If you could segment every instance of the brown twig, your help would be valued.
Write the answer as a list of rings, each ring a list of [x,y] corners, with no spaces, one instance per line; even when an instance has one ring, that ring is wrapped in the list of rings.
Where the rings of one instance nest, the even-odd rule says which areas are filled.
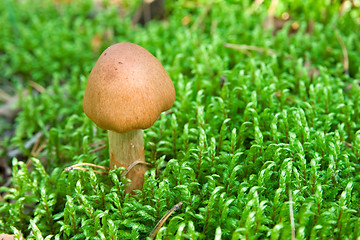
[[[90,149],[91,148],[97,146],[101,144],[105,144],[107,142],[104,140],[99,140],[101,141],[94,142],[89,144]]]
[[[96,147],[95,149],[91,150],[90,153],[91,154],[98,152],[106,148],[105,140],[101,140],[101,141],[94,142],[90,144],[89,145],[90,148],[95,147]],[[81,147],[80,150],[83,150],[83,147]],[[99,146],[97,147],[95,146]]]
[[[170,209],[160,220],[156,225],[152,231],[151,232],[149,236],[150,239],[154,239],[156,235],[162,226],[165,222],[170,216],[172,213],[180,209],[182,209],[181,208],[183,204],[182,202],[179,202]]]
[[[92,154],[102,150],[106,148],[106,145],[101,145],[103,146],[100,146],[91,151],[90,154]]]

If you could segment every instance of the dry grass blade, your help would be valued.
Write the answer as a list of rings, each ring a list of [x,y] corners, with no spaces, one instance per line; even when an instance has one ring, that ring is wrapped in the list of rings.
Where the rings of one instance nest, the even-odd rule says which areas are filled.
[[[66,168],[65,167],[65,171],[77,170],[88,171],[90,170],[86,168],[81,167],[83,166],[87,166],[104,170],[105,171],[100,171],[94,170],[95,173],[104,174],[108,174],[110,168],[90,163],[79,163]],[[151,164],[146,162],[140,161],[136,161],[132,163],[122,175],[125,176],[129,173],[132,168],[139,164],[151,165]]]
[[[266,53],[269,55],[280,55],[275,50],[268,48],[261,47],[249,45],[239,44],[224,43],[224,47],[236,50],[242,52],[247,55],[250,56],[252,56],[251,55],[250,51],[254,51],[262,53]]]
[[[101,171],[93,170],[95,173],[104,174],[104,175],[108,174],[110,168],[102,166],[93,164],[91,163],[79,163],[74,165],[73,165],[69,167],[65,168],[65,171],[70,171],[76,169],[76,170],[89,171],[89,169],[81,167],[83,166],[87,166],[95,168],[98,168],[103,170],[105,171]]]
[[[30,165],[32,162],[32,157],[38,157],[39,155],[42,151],[47,143],[47,140],[44,140],[41,144],[40,142],[43,135],[40,131],[39,133],[35,135],[34,139],[36,139],[35,143],[32,148],[30,155],[26,163],[27,167],[30,167]]]
[[[37,83],[33,81],[29,81],[29,85],[40,93],[44,93],[46,90],[44,87]]]
[[[273,17],[275,15],[275,11],[278,4],[279,0],[271,0],[271,1],[268,11],[268,15],[269,17]]]
[[[338,40],[341,47],[342,52],[343,56],[343,62],[344,72],[347,74],[349,74],[349,65],[348,52],[343,40],[340,35],[340,34],[337,33],[336,35],[337,39]]]
[[[179,202],[170,209],[160,220],[156,225],[152,231],[149,236],[150,239],[154,239],[156,235],[162,226],[172,213],[180,209],[181,208],[183,203],[181,202]]]
[[[84,171],[89,171],[91,170],[86,168],[80,167],[72,167],[74,166],[64,169],[67,171],[72,170],[76,170],[74,169]],[[106,175],[109,173],[104,171],[93,170],[94,174],[95,173]]]
[[[204,21],[208,15],[212,6],[212,3],[211,2],[207,4],[202,14],[199,16],[191,27],[191,30],[194,30],[199,28],[204,22]]]
[[[130,170],[138,164],[152,165],[150,163],[142,161],[136,161],[132,163],[123,174],[123,176],[126,176],[130,171]]]

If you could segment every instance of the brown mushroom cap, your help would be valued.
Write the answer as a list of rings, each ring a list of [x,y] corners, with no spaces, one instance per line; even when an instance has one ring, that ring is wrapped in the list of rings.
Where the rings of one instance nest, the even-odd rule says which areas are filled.
[[[89,76],[83,100],[83,108],[85,113],[98,127],[109,130],[121,133],[139,129],[145,129],[152,126],[162,112],[167,110],[173,106],[175,99],[175,89],[172,81],[160,62],[149,52],[145,49],[133,43],[117,43],[106,49],[100,56],[92,70]]]

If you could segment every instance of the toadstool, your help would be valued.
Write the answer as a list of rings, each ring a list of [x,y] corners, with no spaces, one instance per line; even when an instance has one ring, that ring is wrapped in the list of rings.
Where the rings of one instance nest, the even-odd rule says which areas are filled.
[[[109,47],[100,55],[89,76],[83,100],[83,108],[86,115],[99,127],[108,131],[110,162],[110,170],[119,167],[131,168],[126,176],[131,180],[131,184],[124,191],[131,192],[136,189],[141,189],[143,185],[145,172],[147,168],[146,164],[135,164],[140,162],[145,163],[144,151],[143,130],[152,126],[158,118],[161,112],[168,110],[173,106],[175,99],[175,89],[172,81],[162,65],[150,52],[136,44],[123,42],[115,44]]]

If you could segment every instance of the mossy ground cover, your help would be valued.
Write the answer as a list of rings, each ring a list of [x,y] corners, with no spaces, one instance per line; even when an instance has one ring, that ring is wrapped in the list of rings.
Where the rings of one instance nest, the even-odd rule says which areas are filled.
[[[180,201],[183,207],[171,215],[157,234],[157,239],[359,239],[360,235],[360,118],[360,40],[360,1],[355,1],[231,1],[179,1],[167,3],[166,21],[152,21],[143,27],[132,27],[130,21],[138,2],[124,1],[120,3],[89,1],[5,0],[0,3],[0,86],[10,94],[28,93],[19,99],[20,110],[13,124],[2,120],[0,156],[12,167],[11,182],[1,178],[0,219],[0,232],[13,233],[32,239],[145,239],[164,214]],[[174,82],[177,94],[175,105],[170,112],[163,113],[154,126],[145,131],[145,156],[152,166],[147,173],[144,188],[135,195],[123,194],[126,181],[122,176],[122,169],[112,171],[107,175],[100,175],[91,171],[63,171],[69,165],[85,162],[108,166],[109,159],[105,131],[96,127],[83,113],[82,100],[88,75],[100,52],[111,44],[123,41],[139,44],[154,54],[163,64]],[[18,151],[15,158],[9,159],[9,151]],[[38,144],[28,144],[34,137]]]

